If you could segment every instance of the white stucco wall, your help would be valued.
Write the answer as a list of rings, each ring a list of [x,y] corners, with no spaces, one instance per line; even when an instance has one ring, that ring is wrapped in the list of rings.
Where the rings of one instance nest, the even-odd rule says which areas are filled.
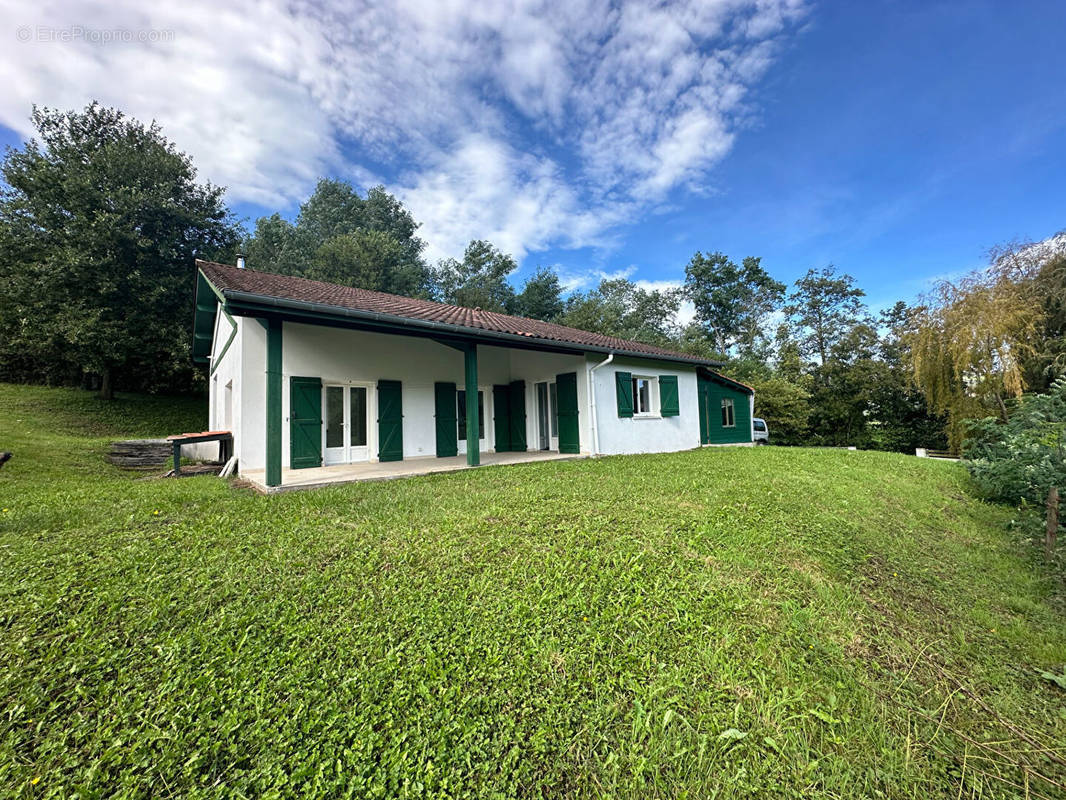
[[[654,362],[616,357],[611,363],[593,372],[597,412],[597,422],[599,434],[599,453],[604,454],[621,454],[666,452],[697,448],[700,444],[696,369],[663,362]],[[677,375],[680,414],[674,417],[620,418],[617,413],[616,374],[619,370],[637,375],[652,376]]]
[[[326,384],[375,384],[384,378],[402,382],[404,458],[435,456],[434,382],[454,382],[460,390],[464,382],[464,354],[431,340],[285,322],[282,335],[282,464],[289,467],[290,444],[289,421],[290,382],[291,377],[318,377]],[[600,454],[663,452],[699,447],[699,431],[695,369],[674,364],[616,357],[612,363],[593,372],[597,409]],[[224,384],[233,380],[232,428],[241,470],[253,470],[265,467],[265,407],[266,331],[256,319],[237,317],[238,335],[211,377],[211,428],[224,427]],[[588,392],[589,369],[604,359],[602,353],[579,356],[485,346],[478,346],[479,386],[485,394],[485,438],[481,443],[482,450],[494,449],[492,385],[525,380],[527,444],[531,450],[538,447],[535,384],[569,371],[577,374],[580,447],[583,453],[592,452],[593,434]],[[680,415],[676,417],[618,418],[614,374],[620,370],[643,375],[675,375],[678,379]],[[368,438],[372,460],[377,458],[376,391],[368,391],[369,415]],[[220,313],[221,324],[216,329],[216,349],[220,349],[230,328]],[[465,442],[459,441],[459,453],[465,452]]]
[[[460,390],[464,383],[464,357],[461,352],[428,339],[355,331],[285,322],[282,334],[282,467],[290,464],[289,406],[291,377],[318,377],[326,384],[375,384],[380,380],[397,380],[402,382],[404,458],[436,455],[434,382],[454,382]],[[484,451],[494,448],[492,386],[523,379],[526,383],[526,412],[527,444],[536,448],[535,381],[554,380],[557,373],[577,372],[581,448],[587,452],[591,444],[583,357],[478,346],[479,386],[485,394],[485,437],[480,444]],[[265,462],[265,398],[266,332],[254,319],[240,319],[238,338],[231,347],[242,353],[235,369],[240,378],[239,417],[234,421],[235,447],[242,470],[263,469]],[[376,392],[370,390],[368,438],[372,459],[377,459]],[[459,441],[459,453],[465,453],[466,442]]]
[[[239,345],[240,337],[240,327],[245,320],[234,318],[238,331],[228,349],[222,353],[233,327],[219,307],[216,317],[209,371],[208,430],[232,430],[236,434],[240,424],[241,355],[242,349]],[[197,459],[214,460],[218,457],[219,447],[215,442],[183,446],[183,456]],[[229,423],[227,427],[227,401],[229,405]],[[226,387],[228,383],[232,387],[228,397]]]

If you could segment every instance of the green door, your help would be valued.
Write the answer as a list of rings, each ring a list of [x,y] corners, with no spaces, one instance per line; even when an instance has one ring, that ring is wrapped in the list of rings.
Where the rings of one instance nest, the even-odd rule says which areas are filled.
[[[525,452],[527,448],[525,402],[525,382],[520,380],[510,383],[509,425],[510,431],[510,450],[516,452]]]
[[[403,443],[402,386],[400,381],[380,380],[378,386],[379,461],[398,461],[403,459]]]
[[[556,375],[558,402],[558,419],[559,449],[560,453],[571,453],[575,454],[580,453],[577,384],[577,374],[573,372]]]
[[[290,465],[292,469],[318,467],[322,465],[322,387],[320,378],[302,377],[291,377],[290,383]]]
[[[452,457],[457,455],[457,421],[456,384],[439,382],[435,384],[435,416],[436,438],[436,453],[438,457]]]
[[[710,441],[710,382],[702,376],[698,376],[698,406],[700,433],[700,444],[708,444]]]
[[[493,394],[495,452],[509,452],[511,448],[510,402],[511,396],[511,388],[506,385],[493,385]]]

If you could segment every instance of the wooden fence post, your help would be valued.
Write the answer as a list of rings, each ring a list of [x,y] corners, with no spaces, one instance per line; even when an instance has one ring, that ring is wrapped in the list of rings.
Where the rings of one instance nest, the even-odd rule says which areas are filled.
[[[1057,531],[1059,523],[1059,491],[1057,487],[1052,487],[1049,491],[1047,498],[1046,538],[1045,540],[1046,556],[1049,560],[1053,557],[1057,536]]]

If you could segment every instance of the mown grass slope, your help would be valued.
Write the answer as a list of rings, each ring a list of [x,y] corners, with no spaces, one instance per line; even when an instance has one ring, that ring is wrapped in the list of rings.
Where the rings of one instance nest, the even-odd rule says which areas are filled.
[[[1066,619],[1059,582],[1009,527],[1010,511],[971,498],[958,466],[888,454],[772,448],[728,449],[495,468],[267,497],[233,489],[215,477],[144,481],[107,465],[101,456],[109,439],[202,428],[197,406],[126,398],[118,414],[77,392],[0,385],[0,448],[16,451],[0,476],[0,787],[13,796],[630,797],[1062,797],[1066,780],[1066,692],[1039,675],[1066,663]]]

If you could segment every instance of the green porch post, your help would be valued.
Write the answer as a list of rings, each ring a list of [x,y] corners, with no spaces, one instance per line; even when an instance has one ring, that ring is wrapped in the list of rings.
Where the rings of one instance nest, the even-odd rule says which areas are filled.
[[[282,393],[283,389],[282,372],[282,321],[277,319],[270,319],[267,324],[266,389],[266,451],[265,480],[267,487],[281,486],[282,466]]]
[[[464,349],[465,363],[466,422],[467,462],[468,466],[479,466],[480,460],[478,381],[477,344],[469,342]]]

